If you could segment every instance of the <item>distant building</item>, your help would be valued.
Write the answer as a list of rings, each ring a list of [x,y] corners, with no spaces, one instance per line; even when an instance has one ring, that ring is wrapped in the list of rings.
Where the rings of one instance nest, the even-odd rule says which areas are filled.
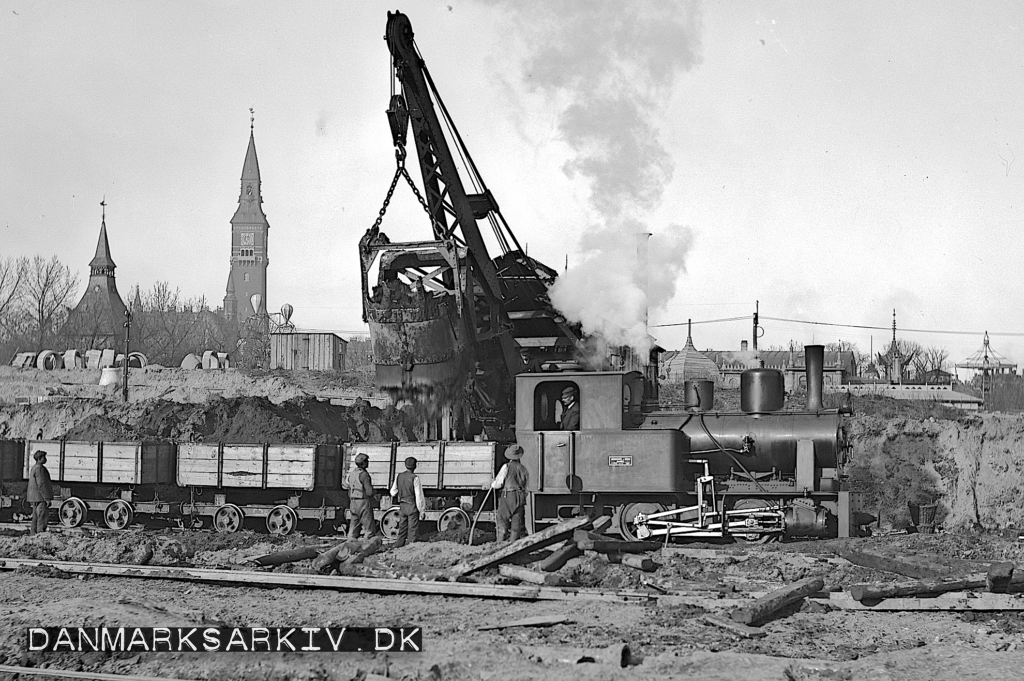
[[[856,396],[863,395],[873,395],[884,396],[902,400],[928,401],[969,411],[979,411],[983,405],[983,400],[978,397],[957,391],[953,385],[892,384],[884,382],[844,386],[843,390]]]
[[[722,388],[739,388],[742,372],[751,368],[765,367],[783,371],[786,391],[798,391],[806,389],[806,369],[803,349],[783,351],[768,350],[748,351],[744,340],[740,351],[723,351],[707,350],[704,354],[716,364],[721,375],[718,386]],[[824,354],[823,383],[826,387],[844,385],[857,375],[856,359],[852,351],[826,351]]]
[[[60,333],[65,338],[68,347],[81,350],[96,349],[117,349],[123,346],[126,307],[117,290],[115,278],[115,264],[111,257],[105,222],[105,202],[101,202],[103,209],[100,232],[95,254],[90,263],[90,276],[84,296],[70,313],[66,322]]]
[[[332,333],[317,333],[296,332],[292,333],[270,333],[270,369],[346,371],[346,357],[347,341]]]
[[[659,369],[659,380],[668,383],[683,383],[688,380],[709,380],[719,383],[720,379],[720,372],[718,366],[710,359],[695,348],[692,339],[692,335],[689,331],[683,350],[664,352],[661,357]]]
[[[263,211],[260,172],[255,147],[253,126],[251,121],[250,137],[242,172],[240,193],[237,210],[231,220],[232,232],[230,268],[223,308],[225,319],[243,323],[248,317],[267,311],[267,292],[268,240],[269,224]],[[253,305],[253,296],[259,294],[258,310]]]

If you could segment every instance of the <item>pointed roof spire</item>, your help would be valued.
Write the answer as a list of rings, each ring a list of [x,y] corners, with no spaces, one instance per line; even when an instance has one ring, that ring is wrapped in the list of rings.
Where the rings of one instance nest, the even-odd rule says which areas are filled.
[[[234,282],[233,273],[229,269],[229,274],[227,283],[226,290],[227,297],[234,297],[236,292]]]
[[[260,182],[260,176],[254,138],[254,118],[253,109],[250,107],[250,138],[245,160],[243,167],[242,182],[249,181]]]
[[[104,273],[108,273],[112,274],[116,266],[111,257],[105,224],[105,197],[100,203],[102,210],[102,216],[101,227],[95,255],[90,263],[90,267],[93,274]]]

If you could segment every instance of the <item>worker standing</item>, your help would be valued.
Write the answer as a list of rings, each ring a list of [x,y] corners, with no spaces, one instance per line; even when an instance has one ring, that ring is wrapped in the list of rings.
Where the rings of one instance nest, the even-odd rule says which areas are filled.
[[[406,457],[405,462],[406,470],[398,475],[390,488],[390,492],[393,498],[398,500],[399,508],[399,527],[395,547],[400,548],[408,542],[412,543],[417,541],[418,523],[422,513],[426,512],[426,504],[420,479],[415,472],[418,462],[415,457]]]
[[[32,505],[33,513],[30,529],[30,534],[38,534],[46,531],[48,520],[49,504],[53,497],[53,492],[51,478],[46,466],[47,452],[38,449],[33,456],[36,462],[31,469],[26,497],[27,502]]]
[[[349,503],[350,520],[348,538],[359,538],[361,528],[366,537],[373,537],[376,533],[373,512],[373,504],[375,497],[373,485],[367,469],[369,461],[368,456],[364,453],[360,453],[355,456],[354,465],[349,473],[347,482],[350,504]]]
[[[526,497],[529,475],[527,468],[520,461],[523,454],[523,448],[517,444],[512,444],[506,449],[505,457],[508,461],[503,465],[490,488],[500,491],[496,520],[497,542],[504,542],[507,536],[511,541],[516,541],[524,533]],[[511,534],[508,533],[511,524]]]

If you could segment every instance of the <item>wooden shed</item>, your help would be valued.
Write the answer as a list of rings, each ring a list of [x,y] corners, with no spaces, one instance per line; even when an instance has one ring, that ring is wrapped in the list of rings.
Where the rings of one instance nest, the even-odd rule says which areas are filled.
[[[270,369],[336,370],[337,371],[346,371],[346,353],[347,341],[332,333],[320,332],[296,332],[292,333],[270,333],[271,345]]]

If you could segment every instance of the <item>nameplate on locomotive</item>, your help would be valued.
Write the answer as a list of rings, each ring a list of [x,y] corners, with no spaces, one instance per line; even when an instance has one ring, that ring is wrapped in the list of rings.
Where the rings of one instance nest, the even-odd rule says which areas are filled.
[[[633,466],[633,456],[608,456],[608,465],[611,467],[618,467]]]

